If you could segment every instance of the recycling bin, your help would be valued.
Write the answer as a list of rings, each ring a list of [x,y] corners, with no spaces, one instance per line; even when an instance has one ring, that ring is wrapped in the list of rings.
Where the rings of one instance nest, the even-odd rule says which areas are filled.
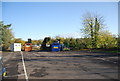
[[[13,43],[12,45],[11,43],[10,50],[13,51],[21,51],[21,43]]]
[[[25,51],[31,51],[32,49],[32,44],[30,43],[25,43],[24,48]]]
[[[60,51],[60,44],[58,43],[52,43],[52,50],[53,52]]]

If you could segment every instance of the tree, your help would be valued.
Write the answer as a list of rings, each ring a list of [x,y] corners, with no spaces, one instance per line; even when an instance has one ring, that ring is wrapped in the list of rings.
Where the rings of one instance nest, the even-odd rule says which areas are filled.
[[[108,31],[103,31],[99,33],[98,39],[99,41],[97,43],[99,48],[108,48],[106,49],[113,48],[117,48],[117,43],[118,45],[117,40],[117,38],[113,36],[115,35],[113,35]]]
[[[1,45],[3,50],[9,49],[7,48],[11,46],[9,45],[13,42],[11,41],[14,37],[12,31],[11,27],[10,29],[11,24],[5,25],[4,26],[3,22],[0,22],[0,35],[1,33],[0,37],[2,45],[1,43]]]
[[[22,41],[22,39],[20,38],[16,38],[18,39],[15,39],[14,43],[21,43]]]
[[[32,40],[32,45],[37,45],[38,41],[39,40]]]
[[[45,37],[43,41],[41,46],[41,50],[42,50],[46,51],[44,50],[49,51],[50,49],[51,48],[47,48],[46,45],[51,39],[50,37]]]
[[[70,38],[66,38],[64,41],[64,46],[68,48],[70,47]]]
[[[75,49],[76,41],[75,39],[71,38],[70,39],[69,45],[70,44],[69,46],[71,50],[74,50]]]
[[[41,39],[40,38],[37,42],[37,45],[41,45],[43,40]]]
[[[21,43],[21,45],[24,45],[26,41],[25,41],[20,38],[14,38],[14,40],[12,40],[14,44],[15,43]]]
[[[118,49],[120,49],[120,35],[118,35]]]
[[[104,24],[102,23],[104,23],[103,20],[103,16],[97,15],[99,14],[94,14],[87,12],[88,13],[84,14],[83,19],[83,26],[84,26],[82,30],[81,28],[82,32],[83,34],[84,32],[85,37],[90,37],[91,39],[92,48],[97,48],[97,41],[100,30],[103,29]]]
[[[59,36],[56,36],[54,40],[56,40],[60,42],[60,44],[63,44],[64,40],[64,38]]]

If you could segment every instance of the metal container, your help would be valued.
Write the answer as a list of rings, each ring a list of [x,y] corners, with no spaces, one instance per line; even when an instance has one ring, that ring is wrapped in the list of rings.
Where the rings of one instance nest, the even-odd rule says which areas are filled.
[[[60,51],[60,44],[58,43],[52,43],[52,51],[57,52],[55,51]]]
[[[11,48],[10,46],[11,51],[21,51],[21,43],[15,43],[11,44]]]
[[[32,49],[32,43],[25,43],[24,48],[25,51],[31,51]]]

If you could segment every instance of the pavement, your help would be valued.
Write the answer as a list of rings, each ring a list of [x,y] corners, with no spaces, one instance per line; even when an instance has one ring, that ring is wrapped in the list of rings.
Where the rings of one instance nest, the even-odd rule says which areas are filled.
[[[10,80],[23,81],[30,81],[34,80],[39,81],[45,80],[47,81],[49,80],[54,81],[52,80],[59,81],[64,81],[69,80],[71,79],[72,81],[75,80],[93,80],[91,81],[97,80],[97,81],[99,80],[118,81],[118,72],[119,63],[118,54],[114,54],[108,53],[110,54],[104,53],[95,53],[84,51],[74,51],[56,52],[47,52],[35,51],[27,52],[24,51],[20,52],[4,52],[2,53],[3,57],[4,68],[5,66],[7,70],[7,76],[4,77],[3,80],[12,81]]]

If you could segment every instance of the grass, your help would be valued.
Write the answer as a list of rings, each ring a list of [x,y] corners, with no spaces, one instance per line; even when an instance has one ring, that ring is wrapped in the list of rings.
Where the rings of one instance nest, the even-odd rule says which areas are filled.
[[[107,53],[120,53],[120,50],[114,49],[80,49],[86,51],[96,52]]]
[[[116,50],[92,50],[92,52],[98,52],[111,53],[120,53],[120,51]]]

